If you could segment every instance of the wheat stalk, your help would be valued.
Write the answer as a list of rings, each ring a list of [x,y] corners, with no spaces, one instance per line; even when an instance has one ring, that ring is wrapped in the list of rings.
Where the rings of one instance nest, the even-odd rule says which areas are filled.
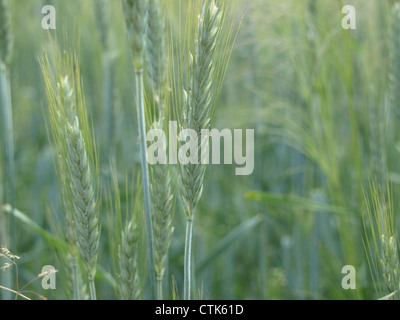
[[[63,158],[63,144],[55,144],[57,156],[55,161],[57,168],[57,177],[64,220],[63,229],[63,233],[64,233],[69,245],[69,254],[67,258],[67,264],[70,268],[71,272],[67,273],[71,276],[72,283],[71,284],[73,300],[79,300],[85,295],[82,295],[86,290],[84,285],[79,277],[81,274],[78,269],[78,247],[75,220],[73,214],[73,205],[70,200],[69,195],[71,192],[71,186],[66,175],[68,171]],[[57,133],[59,138],[66,142],[68,138],[67,132],[65,129],[65,122],[72,123],[76,114],[74,104],[74,93],[69,83],[68,76],[56,85],[59,93],[60,103],[63,108],[65,118],[62,117],[60,112],[57,113],[57,125],[52,127],[59,129]]]
[[[152,203],[152,215],[154,246],[154,254],[155,270],[157,278],[157,298],[161,301],[163,297],[162,286],[168,252],[172,240],[173,228],[173,223],[172,208],[173,196],[171,187],[170,166],[166,164],[156,164],[149,167],[150,179],[151,183],[150,188]],[[166,115],[166,108],[167,74],[168,62],[166,50],[166,36],[164,18],[159,0],[150,0],[149,5],[147,21],[146,43],[147,71],[152,85],[154,97],[154,104],[158,110],[158,114],[152,124],[152,129],[156,130],[160,129],[165,131],[166,127],[165,117]],[[165,144],[160,151],[166,153],[167,147],[165,140]]]
[[[81,293],[83,286],[79,278],[80,273],[78,269],[78,258],[76,248],[79,248],[78,238],[83,236],[76,233],[80,230],[76,223],[76,218],[73,214],[77,211],[74,207],[74,199],[69,198],[69,195],[73,194],[74,190],[73,186],[77,184],[72,181],[69,181],[67,176],[69,168],[62,157],[62,150],[58,155],[58,167],[59,165],[58,175],[61,180],[59,184],[65,223],[65,233],[70,246],[70,258],[73,294],[74,300],[79,300],[83,297]],[[61,105],[65,113],[65,118],[61,118],[61,113],[58,113],[58,125],[61,130],[59,133],[64,141],[68,142],[71,138],[70,136],[71,124],[74,123],[76,115],[74,104],[74,93],[67,76],[58,83]],[[71,154],[71,151],[66,151]]]
[[[56,48],[53,57],[57,69],[53,70],[49,57],[45,54],[41,61],[41,65],[46,87],[46,91],[49,103],[50,119],[54,143],[57,154],[57,172],[59,180],[62,184],[60,193],[63,198],[63,203],[67,220],[74,229],[74,234],[69,240],[76,243],[88,274],[91,298],[96,300],[96,294],[94,280],[96,269],[100,231],[99,214],[97,206],[97,199],[94,187],[94,173],[98,176],[96,153],[90,127],[88,121],[86,108],[82,94],[81,81],[77,58],[69,54],[63,54]],[[69,216],[68,210],[73,213]]]
[[[144,99],[143,66],[145,39],[145,27],[147,8],[147,0],[124,0],[123,5],[127,32],[133,56],[133,62],[135,70],[136,94],[136,101],[138,121],[138,125],[140,144],[141,160],[145,211],[146,219],[147,245],[149,264],[149,272],[151,291],[150,299],[154,299],[156,290],[155,283],[155,267],[154,263],[153,230],[151,214],[149,172],[147,154],[145,103]]]
[[[199,161],[182,164],[178,160],[179,186],[179,191],[187,221],[186,226],[184,276],[184,299],[190,299],[191,292],[192,254],[192,248],[194,224],[196,213],[196,208],[201,197],[206,166],[204,157],[207,153],[208,143],[209,137],[202,134],[202,129],[210,129],[213,121],[215,108],[217,104],[237,34],[233,33],[233,24],[236,7],[236,2],[223,1],[205,0],[201,10],[199,1],[188,1],[188,16],[185,27],[179,26],[185,33],[179,36],[177,51],[174,55],[175,59],[172,74],[178,73],[178,78],[172,81],[173,102],[175,115],[181,132],[188,129],[196,132],[197,140],[190,139],[197,144],[190,147],[191,151],[186,153],[187,157],[194,149],[196,153],[189,156]]]
[[[180,124],[182,128],[194,130],[198,135],[198,155],[201,160],[201,147],[205,141],[201,136],[201,130],[210,128],[212,113],[213,115],[214,90],[213,83],[215,75],[215,56],[222,20],[222,13],[221,9],[217,7],[214,1],[205,1],[201,15],[199,15],[196,33],[194,54],[189,54],[189,72],[188,79],[184,93],[183,112],[182,120]],[[184,299],[189,301],[191,293],[191,273],[192,251],[193,228],[196,208],[202,192],[203,182],[206,166],[200,162],[196,164],[190,163],[186,165],[179,165],[180,180],[179,189],[187,219],[185,250],[184,291]]]
[[[213,113],[213,103],[215,102],[214,87],[216,64],[215,58],[217,45],[219,38],[222,20],[222,10],[216,6],[214,1],[205,1],[202,13],[199,17],[196,36],[194,54],[189,53],[189,73],[186,85],[187,89],[184,89],[183,113],[180,123],[181,129],[192,129],[197,133],[198,137],[197,152],[198,159],[202,159],[201,154],[201,149],[205,141],[201,136],[201,129],[210,129]],[[201,196],[203,186],[203,182],[206,166],[200,161],[196,164],[180,165],[180,193],[182,197],[185,212],[188,219],[194,219],[196,207]]]

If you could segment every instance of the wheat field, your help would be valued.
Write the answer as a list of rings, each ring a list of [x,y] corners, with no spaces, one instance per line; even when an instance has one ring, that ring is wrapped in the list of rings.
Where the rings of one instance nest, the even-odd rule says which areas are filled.
[[[50,0],[0,0],[0,299],[99,300],[190,300],[325,300],[400,299],[399,221],[400,199],[400,1],[234,0]],[[203,146],[210,141],[200,133],[215,128],[233,136],[217,146],[222,156],[219,162],[183,162],[192,158],[204,159]],[[172,151],[172,122],[178,132],[188,129],[192,135],[180,139],[176,159]],[[157,154],[146,153],[152,142],[148,132],[164,132]],[[355,9],[354,29],[344,28],[345,4]],[[244,163],[246,152],[254,161],[251,174],[237,175]],[[163,163],[154,163],[164,151]],[[254,133],[254,147],[250,143],[250,131]],[[224,148],[230,144],[234,151],[227,153]],[[233,133],[243,132],[240,141]],[[181,147],[193,140],[189,148]]]

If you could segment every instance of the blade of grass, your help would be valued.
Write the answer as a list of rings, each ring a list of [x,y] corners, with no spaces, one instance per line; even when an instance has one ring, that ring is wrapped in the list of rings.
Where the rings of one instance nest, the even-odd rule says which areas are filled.
[[[341,215],[360,216],[359,212],[355,210],[327,204],[318,203],[308,199],[290,195],[284,195],[265,192],[251,191],[246,194],[246,198],[251,200],[260,201],[268,205],[286,207],[312,211],[316,211]]]
[[[197,273],[199,274],[203,272],[212,262],[224,253],[227,249],[260,224],[264,219],[262,215],[258,215],[245,221],[233,230],[218,243],[206,256],[201,259],[196,266]]]

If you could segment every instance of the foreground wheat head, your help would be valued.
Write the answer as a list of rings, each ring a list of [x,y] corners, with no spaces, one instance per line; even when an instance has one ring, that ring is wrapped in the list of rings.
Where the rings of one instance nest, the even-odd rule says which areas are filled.
[[[186,153],[186,157],[197,158],[197,162],[190,161],[184,164],[178,158],[179,190],[182,201],[183,208],[187,218],[185,245],[184,280],[184,299],[189,300],[191,295],[192,251],[193,230],[196,208],[201,197],[206,166],[204,162],[203,146],[207,146],[209,137],[202,135],[202,129],[211,129],[215,108],[228,64],[234,41],[232,34],[232,20],[227,20],[229,3],[234,6],[234,2],[207,0],[203,2],[189,0],[185,27],[180,26],[184,33],[179,36],[177,48],[177,57],[173,68],[179,76],[172,81],[172,86],[174,109],[180,131],[189,129],[196,133],[196,138],[190,137],[190,143],[195,143],[195,148],[191,147]]]
[[[71,185],[71,199],[77,235],[77,242],[82,256],[87,266],[90,276],[94,277],[96,266],[99,236],[99,227],[98,214],[96,206],[96,201],[93,186],[91,170],[86,150],[86,146],[77,116],[72,123],[67,125],[68,148],[67,148],[69,156],[67,160],[69,176],[69,182]]]
[[[201,138],[201,129],[210,129],[213,112],[216,65],[215,56],[220,34],[222,19],[222,13],[221,9],[217,7],[214,1],[205,1],[203,7],[202,13],[198,18],[198,22],[195,40],[194,53],[189,53],[188,77],[184,91],[182,116],[180,125],[182,129],[192,129],[198,134],[197,153],[198,159],[201,159],[201,147],[207,141]],[[180,192],[183,202],[184,209],[188,218],[194,218],[195,210],[202,193],[203,182],[206,166],[200,163],[196,164],[179,165],[180,173]]]
[[[98,177],[96,152],[88,120],[85,104],[82,93],[79,65],[76,56],[68,53],[61,54],[56,48],[52,57],[45,53],[42,59],[41,64],[45,82],[48,100],[52,137],[56,153],[56,167],[62,201],[68,226],[75,229],[67,231],[67,235],[71,243],[76,243],[86,268],[91,288],[91,296],[95,299],[94,282],[94,277],[96,273],[96,269],[100,231],[99,213],[95,186],[95,177]],[[52,69],[52,65],[56,65],[56,69]]]

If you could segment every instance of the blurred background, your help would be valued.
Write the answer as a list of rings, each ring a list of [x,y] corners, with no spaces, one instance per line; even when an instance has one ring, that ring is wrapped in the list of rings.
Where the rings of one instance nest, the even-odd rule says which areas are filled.
[[[394,214],[398,209],[400,174],[398,122],[390,88],[391,71],[400,66],[390,64],[390,53],[392,40],[392,1],[265,0],[239,1],[234,26],[240,28],[217,107],[214,128],[255,129],[255,170],[251,176],[235,176],[235,165],[208,165],[195,228],[194,249],[196,290],[206,299],[374,299],[380,297],[375,289],[365,248],[365,238],[369,234],[362,221],[371,178],[383,185],[390,182],[393,192]],[[134,76],[126,34],[121,1],[111,0],[108,33],[112,46],[105,52],[94,0],[24,0],[12,1],[14,53],[10,71],[14,122],[16,175],[16,208],[29,218],[16,220],[19,282],[24,285],[41,272],[42,265],[53,265],[58,269],[54,246],[54,217],[62,214],[47,127],[48,123],[47,100],[38,59],[48,40],[48,32],[41,28],[41,8],[49,3],[57,9],[57,29],[49,32],[62,42],[68,36],[79,45],[79,55],[86,102],[100,149],[101,176],[106,181],[111,176],[106,152],[102,147],[110,137],[104,114],[104,81],[103,63],[106,55],[112,56],[115,111],[114,152],[119,173],[140,173],[140,163],[134,90]],[[165,285],[165,298],[172,298],[173,283],[182,296],[185,217],[176,194],[173,241],[170,249]],[[102,206],[102,233],[97,284],[99,299],[114,299],[115,295],[112,285],[112,261],[109,250],[106,206]],[[342,7],[349,4],[356,8],[357,30],[342,29]],[[44,291],[39,279],[28,287],[49,299],[64,299],[66,295],[60,280],[56,290]],[[341,285],[344,265],[354,265],[356,272],[356,290],[344,290]],[[177,3],[168,0],[168,13],[172,18],[178,14]]]

